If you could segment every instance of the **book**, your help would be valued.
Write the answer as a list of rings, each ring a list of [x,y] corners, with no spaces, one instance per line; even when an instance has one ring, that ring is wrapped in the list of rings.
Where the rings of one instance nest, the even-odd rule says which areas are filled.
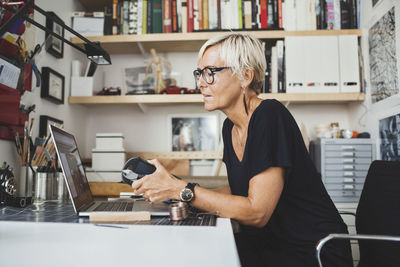
[[[260,0],[260,15],[261,29],[266,29],[268,26],[268,21],[267,17],[268,13],[267,8],[267,0]]]
[[[187,0],[187,32],[193,32],[194,26],[194,16],[193,12],[194,12],[193,0]]]
[[[129,15],[128,24],[128,34],[136,34],[137,32],[137,19],[138,13],[137,15],[138,5],[137,0],[131,0],[129,3],[129,12],[128,17]]]
[[[259,24],[258,23],[260,15],[259,12],[259,1],[257,0],[252,0],[252,29],[257,29],[259,28]]]
[[[177,0],[177,15],[178,19],[177,17],[178,27],[178,32],[182,32],[182,12],[183,14],[182,9],[182,0]]]
[[[171,1],[169,0],[164,0],[163,3],[163,33],[171,33],[172,31],[172,16],[171,5]]]
[[[152,29],[153,13],[153,0],[149,0],[151,1],[147,1],[147,6],[146,23],[146,33],[152,33]]]
[[[198,16],[198,30],[203,30],[203,21],[204,17],[203,12],[203,4],[202,0],[197,0]]]
[[[124,0],[122,4],[123,14],[122,13],[123,17],[122,32],[122,34],[128,34],[129,28],[129,2],[128,0]]]
[[[244,1],[244,9],[243,7],[244,15],[244,28],[247,29],[251,29],[252,27],[252,1],[250,0],[246,0],[248,1]]]
[[[340,7],[341,25],[341,29],[351,29],[352,27],[352,20],[351,16],[353,15],[352,13],[350,0],[341,0],[340,3]]]
[[[238,21],[237,28],[239,29],[243,29],[243,13],[242,2],[244,1],[240,0],[237,0],[237,5],[238,17]]]
[[[274,0],[267,0],[267,28],[273,28],[275,27],[274,22]]]
[[[137,17],[137,29],[136,31],[138,35],[142,34],[142,30],[143,14],[143,0],[138,0]]]
[[[112,14],[113,12],[112,5],[109,5],[104,7],[104,25],[103,34],[106,35],[112,35]]]
[[[283,28],[282,11],[282,0],[277,0],[277,13],[278,11],[277,20],[277,25],[279,29]]]
[[[172,21],[172,32],[178,32],[178,23],[177,6],[177,0],[171,0],[171,7],[172,17],[171,15]]]
[[[201,0],[192,0],[193,2],[193,30],[198,30],[200,29],[199,24],[199,13],[198,2]]]
[[[187,0],[182,0],[181,3],[181,32],[184,33],[188,32],[188,17],[187,4]]]
[[[209,11],[208,6],[209,8],[208,0],[202,0],[203,6],[202,11],[203,9],[203,28],[204,30],[208,30],[209,28]]]
[[[113,0],[113,4],[112,9],[113,7],[112,24],[112,33],[113,35],[117,35],[118,33],[118,16],[117,18],[118,10],[118,0]]]
[[[218,7],[217,2],[220,0],[208,0],[208,4],[209,4],[208,8],[209,18],[209,29],[214,30],[218,29]]]
[[[147,4],[148,0],[143,0],[142,15],[142,34],[146,34],[147,32]]]
[[[284,50],[284,42],[283,40],[279,40],[276,42],[277,64],[277,78],[278,78],[277,82],[278,88],[277,86],[278,93],[285,93],[286,91],[285,71],[285,67]]]
[[[162,33],[163,31],[162,11],[162,0],[153,0],[152,15],[152,33]]]

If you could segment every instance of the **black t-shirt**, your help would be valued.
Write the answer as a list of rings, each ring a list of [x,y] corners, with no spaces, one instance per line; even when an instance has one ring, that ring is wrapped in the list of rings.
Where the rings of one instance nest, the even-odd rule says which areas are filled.
[[[251,178],[272,166],[285,168],[285,181],[283,190],[278,203],[268,223],[262,228],[241,225],[241,232],[237,237],[237,245],[243,266],[312,266],[316,265],[315,252],[315,246],[318,241],[330,233],[347,233],[347,228],[327,192],[322,182],[321,177],[310,158],[299,129],[294,119],[288,110],[279,102],[275,100],[263,100],[253,113],[249,122],[245,150],[241,162],[237,157],[232,146],[232,131],[233,123],[227,118],[224,123],[223,129],[224,151],[223,160],[226,164],[230,188],[233,195],[248,197],[249,182]],[[351,258],[348,244],[338,246],[333,241],[323,252],[324,261],[336,261],[339,266],[347,266],[337,261],[336,256],[343,259],[345,263],[351,264]],[[253,260],[257,264],[250,264]]]

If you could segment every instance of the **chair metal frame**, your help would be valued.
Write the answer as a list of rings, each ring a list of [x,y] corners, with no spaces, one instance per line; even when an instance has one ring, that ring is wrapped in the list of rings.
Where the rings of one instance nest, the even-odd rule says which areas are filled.
[[[400,242],[400,236],[380,235],[375,235],[357,234],[353,235],[347,234],[330,234],[324,238],[320,240],[316,246],[316,254],[319,265],[321,267],[323,266],[321,262],[320,255],[321,250],[324,245],[329,241],[334,239],[338,239],[359,240],[378,240],[383,241]]]

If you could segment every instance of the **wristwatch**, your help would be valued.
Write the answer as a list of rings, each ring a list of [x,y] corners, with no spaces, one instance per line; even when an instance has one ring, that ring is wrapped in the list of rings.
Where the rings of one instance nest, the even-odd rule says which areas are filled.
[[[194,191],[194,187],[198,185],[198,183],[188,183],[185,188],[184,187],[180,193],[180,198],[182,202],[190,202],[194,199],[195,195]]]

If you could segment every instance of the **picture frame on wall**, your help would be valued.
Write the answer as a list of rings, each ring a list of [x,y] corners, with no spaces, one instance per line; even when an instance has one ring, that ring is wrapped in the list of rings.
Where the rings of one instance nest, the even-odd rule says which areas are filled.
[[[380,159],[387,161],[400,161],[400,113],[394,115],[383,118],[379,120],[379,125],[380,147]]]
[[[64,104],[65,83],[65,79],[63,75],[52,69],[48,67],[42,67],[42,79],[41,94],[41,98],[44,98],[57,104]]]
[[[46,51],[50,54],[57,58],[63,58],[64,44],[63,40],[57,38],[53,36],[46,32],[45,39],[49,39],[46,43]],[[65,31],[63,26],[64,22],[53,12],[47,12],[51,18],[46,17],[46,28],[52,31],[58,35],[64,38],[64,31]]]
[[[63,121],[46,115],[41,115],[39,121],[39,137],[45,137],[49,136],[50,132],[49,129],[49,125],[53,125],[57,127],[63,127]]]
[[[179,114],[175,115],[168,115],[168,127],[169,149],[172,151],[217,151],[219,143],[219,139],[220,133],[219,129],[218,116],[215,114],[196,114],[186,115]]]

